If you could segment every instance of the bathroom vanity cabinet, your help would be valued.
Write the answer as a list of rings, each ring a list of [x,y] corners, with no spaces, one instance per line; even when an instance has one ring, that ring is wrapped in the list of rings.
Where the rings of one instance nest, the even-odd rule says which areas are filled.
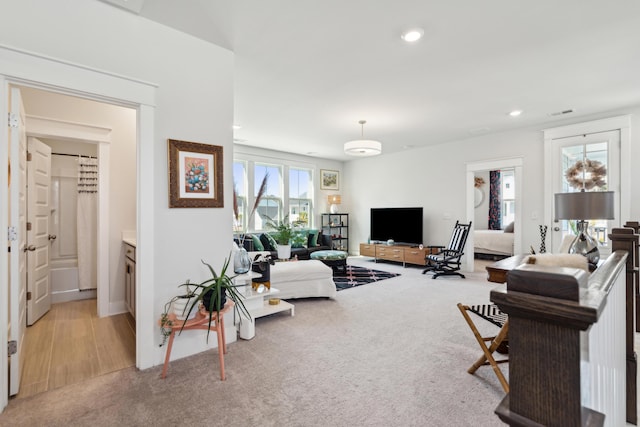
[[[136,292],[135,294],[136,286],[136,247],[130,243],[124,242],[125,250],[125,304],[129,312],[130,312],[134,319],[136,315],[135,310]]]

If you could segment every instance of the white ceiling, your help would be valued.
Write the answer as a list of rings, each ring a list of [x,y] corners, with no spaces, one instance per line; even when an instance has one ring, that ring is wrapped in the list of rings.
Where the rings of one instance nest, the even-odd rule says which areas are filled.
[[[640,1],[634,0],[488,0],[331,0],[315,1],[293,0],[103,0],[110,3],[131,4],[135,13],[235,51],[235,122],[243,127],[233,133],[242,144],[296,153],[343,160],[351,159],[343,154],[343,142],[360,137],[359,120],[365,119],[364,138],[382,141],[383,154],[522,127],[549,127],[558,121],[640,104]],[[424,39],[410,46],[399,38],[404,29],[416,26],[424,29]],[[506,115],[515,108],[525,111],[518,119]],[[573,108],[574,113],[558,117],[549,114]]]

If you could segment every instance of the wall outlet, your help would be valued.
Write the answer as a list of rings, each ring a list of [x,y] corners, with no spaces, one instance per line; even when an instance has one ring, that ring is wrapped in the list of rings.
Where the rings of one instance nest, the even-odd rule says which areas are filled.
[[[444,212],[443,215],[443,220],[450,220],[452,216],[450,212]]]

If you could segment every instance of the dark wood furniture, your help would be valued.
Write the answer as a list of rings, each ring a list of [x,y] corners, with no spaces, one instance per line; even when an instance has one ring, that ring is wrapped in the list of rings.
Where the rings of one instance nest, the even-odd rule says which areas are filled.
[[[496,262],[486,266],[487,274],[487,280],[491,282],[500,283],[507,283],[507,273],[512,270],[519,266],[527,255],[525,254],[519,254]]]
[[[604,415],[581,405],[581,343],[580,332],[585,331],[598,321],[606,306],[608,296],[616,283],[620,286],[625,281],[617,279],[628,255],[623,251],[616,251],[591,277],[584,271],[575,268],[572,275],[561,274],[554,268],[541,269],[532,265],[521,266],[509,272],[506,285],[495,289],[491,293],[491,299],[501,310],[509,315],[510,330],[509,337],[509,378],[510,392],[495,411],[502,421],[512,426],[532,426],[536,425],[574,427],[604,425]]]

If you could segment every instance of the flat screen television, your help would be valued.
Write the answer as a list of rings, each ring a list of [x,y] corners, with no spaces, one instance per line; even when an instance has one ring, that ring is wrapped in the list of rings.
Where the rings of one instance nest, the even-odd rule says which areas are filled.
[[[391,238],[395,243],[414,244],[419,244],[423,242],[423,207],[408,207],[406,208],[371,208],[370,225],[370,239],[373,241],[386,242]]]

